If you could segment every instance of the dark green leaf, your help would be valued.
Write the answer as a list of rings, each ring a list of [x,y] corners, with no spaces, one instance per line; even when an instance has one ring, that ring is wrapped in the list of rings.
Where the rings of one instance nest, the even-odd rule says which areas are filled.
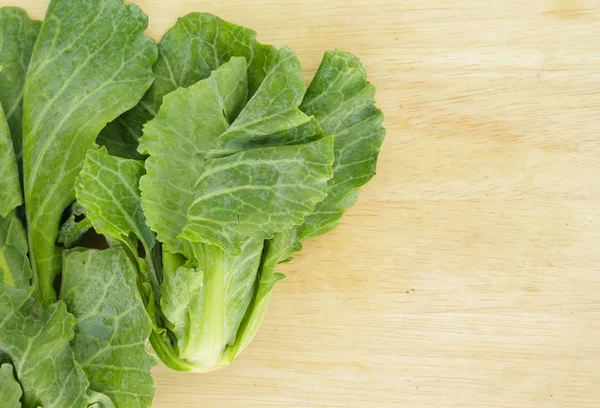
[[[83,164],[86,151],[92,147],[100,131],[107,123],[135,105],[153,81],[151,68],[157,57],[156,44],[144,35],[148,17],[135,5],[124,5],[122,0],[108,0],[88,1],[52,0],[33,52],[26,81],[24,97],[24,162],[25,196],[31,256],[35,282],[40,288],[40,301],[50,304],[56,297],[53,286],[54,280],[60,271],[60,253],[55,245],[58,234],[59,224],[63,210],[75,199],[74,182]]]
[[[151,323],[144,309],[143,304],[135,290],[137,274],[129,258],[121,248],[115,247],[103,251],[93,250],[76,250],[68,252],[65,258],[61,293],[61,297],[66,303],[70,312],[76,316],[75,336],[71,343],[75,357],[87,375],[90,382],[90,389],[108,395],[118,408],[141,407],[151,407],[155,386],[150,371],[157,361],[147,352],[147,344],[151,329]]]

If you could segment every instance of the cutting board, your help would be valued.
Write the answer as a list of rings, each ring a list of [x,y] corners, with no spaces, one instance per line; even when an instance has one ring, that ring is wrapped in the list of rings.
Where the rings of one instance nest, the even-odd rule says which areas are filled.
[[[600,3],[596,0],[406,0],[203,1],[197,0],[135,0],[150,16],[149,34],[158,39],[180,16],[192,11],[206,11],[257,30],[262,43],[292,46],[302,61],[307,80],[314,74],[323,52],[336,47],[353,52],[361,58],[378,90],[377,100],[386,115],[387,136],[376,179],[361,192],[360,199],[335,232],[306,244],[306,250],[282,270],[289,277],[278,284],[265,322],[255,341],[229,369],[207,374],[178,374],[158,366],[156,408],[262,408],[266,407],[447,408],[600,408],[600,69]],[[25,6],[35,18],[44,16],[45,0],[0,0],[0,4]]]

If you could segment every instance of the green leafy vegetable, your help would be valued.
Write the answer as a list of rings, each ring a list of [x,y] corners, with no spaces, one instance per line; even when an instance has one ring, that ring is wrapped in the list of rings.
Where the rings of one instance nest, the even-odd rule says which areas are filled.
[[[280,49],[258,43],[255,32],[207,14],[193,13],[181,18],[157,45],[144,35],[148,19],[137,6],[124,4],[122,0],[51,0],[44,24],[30,20],[22,9],[0,7],[0,394],[6,407],[134,408],[151,407],[155,388],[150,372],[156,361],[147,351],[148,338],[159,357],[175,371],[207,371],[229,365],[254,338],[266,314],[274,285],[284,277],[276,268],[302,249],[302,242],[333,229],[356,200],[359,188],[372,179],[384,134],[382,113],[374,106],[374,91],[358,58],[341,51],[328,52],[307,91],[298,56],[288,46]],[[110,247],[104,250],[84,248],[96,231]]]
[[[149,370],[155,365],[155,359],[146,351],[146,343],[151,330],[151,324],[141,301],[135,292],[136,283],[136,270],[121,248],[115,247],[104,251],[90,250],[73,250],[65,256],[61,297],[66,303],[69,309],[76,316],[75,336],[71,343],[76,360],[82,367],[90,382],[90,389],[108,395],[117,407],[151,407],[155,386]]]
[[[0,12],[0,102],[4,110],[10,129],[16,156],[20,160],[22,156],[22,139],[23,95],[26,75],[33,47],[38,35],[42,22],[30,20],[25,11],[14,7],[1,7]]]
[[[318,125],[298,110],[304,91],[304,84],[298,60],[289,48],[283,48],[262,83],[246,105],[247,85],[245,59],[234,58],[214,71],[210,77],[186,89],[178,90],[167,96],[157,117],[146,125],[139,150],[150,156],[146,164],[149,173],[141,179],[142,206],[151,226],[170,251],[184,253],[190,261],[165,272],[161,290],[161,305],[167,321],[167,328],[177,339],[177,350],[163,351],[173,346],[163,334],[162,344],[155,347],[165,362],[175,368],[189,367],[198,370],[209,370],[222,365],[229,346],[236,344],[238,330],[258,287],[257,278],[263,245],[262,241],[303,222],[304,218],[325,195],[326,183],[331,176],[332,139],[324,137]],[[312,132],[306,132],[307,125],[313,122]],[[187,288],[185,295],[180,294],[182,286]]]
[[[147,18],[136,5],[123,5],[122,0],[105,0],[94,2],[73,2],[69,0],[52,0],[33,51],[24,91],[24,171],[26,208],[29,232],[29,244],[35,281],[39,288],[40,301],[49,305],[56,297],[53,286],[54,280],[60,271],[60,253],[55,244],[62,212],[74,199],[74,182],[83,164],[85,153],[92,145],[104,125],[126,110],[134,106],[152,82],[151,67],[157,56],[156,45],[142,34],[147,26]]]

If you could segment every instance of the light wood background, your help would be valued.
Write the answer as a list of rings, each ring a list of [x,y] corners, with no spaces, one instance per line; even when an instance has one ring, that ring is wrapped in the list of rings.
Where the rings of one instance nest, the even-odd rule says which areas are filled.
[[[183,13],[203,10],[257,30],[261,42],[292,46],[302,60],[307,79],[314,73],[325,50],[339,47],[360,56],[378,90],[377,102],[386,114],[387,139],[383,149],[377,178],[363,190],[358,203],[337,231],[307,244],[305,252],[283,270],[289,277],[278,285],[265,323],[255,342],[229,369],[209,374],[176,374],[157,367],[157,408],[347,407],[600,408],[600,2],[596,0],[370,0],[259,0],[138,0],[151,19],[149,33],[158,39]],[[41,19],[46,0],[0,0],[1,5],[20,5]]]

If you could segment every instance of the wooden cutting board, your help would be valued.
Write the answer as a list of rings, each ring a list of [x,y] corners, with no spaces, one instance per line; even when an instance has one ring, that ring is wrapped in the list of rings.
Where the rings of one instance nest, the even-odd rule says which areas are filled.
[[[376,180],[366,188],[337,231],[307,244],[305,251],[283,270],[289,277],[278,285],[265,324],[253,344],[229,369],[209,374],[176,374],[160,366],[155,372],[158,385],[156,408],[347,407],[464,408],[600,407],[600,66],[600,3],[596,0],[459,0],[348,0],[260,1],[136,0],[151,18],[149,33],[157,39],[184,13],[203,10],[257,30],[261,42],[293,46],[303,63],[307,79],[315,72],[323,51],[337,47],[360,55],[378,91],[377,102],[386,114],[387,137]],[[40,19],[46,7],[46,0],[0,0],[0,5],[19,5]]]

